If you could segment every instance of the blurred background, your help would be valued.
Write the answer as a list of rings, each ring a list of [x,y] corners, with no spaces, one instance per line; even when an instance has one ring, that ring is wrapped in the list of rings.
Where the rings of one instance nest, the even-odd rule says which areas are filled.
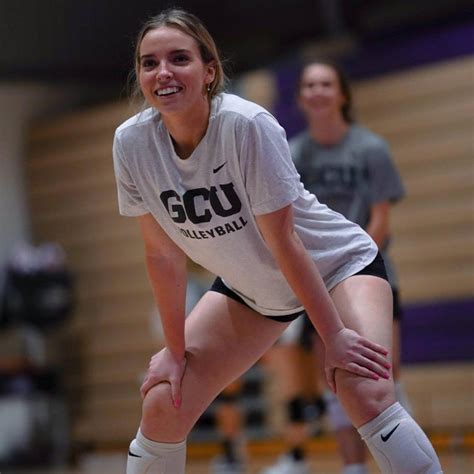
[[[13,468],[78,469],[85,473],[95,454],[108,453],[121,466],[123,453],[136,432],[140,412],[139,383],[149,358],[162,344],[143,263],[142,246],[135,222],[118,216],[111,152],[114,128],[134,112],[127,98],[126,83],[132,64],[134,38],[143,21],[172,2],[141,0],[131,2],[38,0],[0,1],[0,415],[0,472]],[[466,0],[386,0],[242,0],[238,1],[194,0],[175,3],[202,18],[221,49],[231,81],[228,89],[268,107],[292,137],[304,127],[304,120],[295,105],[296,78],[302,61],[315,55],[329,57],[340,62],[353,80],[357,119],[387,139],[408,191],[407,199],[394,209],[392,254],[399,272],[405,315],[402,327],[403,379],[417,419],[440,450],[467,454],[467,460],[445,472],[472,472],[474,437],[474,219],[473,119],[474,115],[474,3]],[[245,377],[244,406],[252,454],[265,455],[275,449],[281,422],[274,414],[279,402],[278,391],[257,366]],[[212,406],[191,434],[189,459],[203,462],[216,452]],[[210,277],[190,263],[195,285],[204,289]],[[328,434],[312,451],[336,452]],[[94,472],[122,472],[111,464]]]

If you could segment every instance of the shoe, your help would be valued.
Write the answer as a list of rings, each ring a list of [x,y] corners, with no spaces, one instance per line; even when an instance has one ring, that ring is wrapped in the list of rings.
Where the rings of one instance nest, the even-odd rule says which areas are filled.
[[[305,461],[298,461],[293,459],[288,456],[284,455],[279,458],[276,464],[273,465],[266,468],[261,471],[261,474],[310,474],[310,471]]]
[[[211,461],[211,474],[244,474],[244,466],[242,462],[238,461],[234,462],[230,462],[223,456],[218,456]]]

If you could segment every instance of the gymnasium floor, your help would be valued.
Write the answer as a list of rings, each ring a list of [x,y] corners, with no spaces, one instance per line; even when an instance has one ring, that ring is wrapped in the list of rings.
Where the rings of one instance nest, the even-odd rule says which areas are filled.
[[[91,454],[83,458],[76,469],[65,469],[22,471],[1,470],[0,474],[125,474],[125,455],[121,453],[113,453]],[[471,439],[462,441],[454,439],[440,438],[432,441],[440,457],[445,474],[474,474],[474,445]],[[309,446],[311,472],[315,474],[339,474],[341,466],[332,441],[316,441]],[[274,462],[278,455],[279,450],[267,445],[263,447],[257,445],[249,447],[251,451],[248,468],[245,474],[258,474],[262,468]],[[212,448],[206,455],[204,450],[194,450],[191,447],[186,474],[211,474],[209,464]],[[370,460],[369,467],[369,474],[375,474],[379,472],[375,464]],[[274,449],[274,453],[270,452]]]

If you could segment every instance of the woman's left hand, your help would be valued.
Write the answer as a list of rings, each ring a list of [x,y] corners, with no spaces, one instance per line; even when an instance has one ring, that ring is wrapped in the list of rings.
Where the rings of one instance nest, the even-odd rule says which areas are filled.
[[[335,369],[341,369],[354,374],[376,380],[380,378],[389,378],[389,370],[391,366],[386,357],[388,352],[385,348],[361,336],[355,331],[348,328],[342,328],[335,336],[325,348],[326,356],[325,361],[325,371],[328,384],[332,391],[336,394]]]

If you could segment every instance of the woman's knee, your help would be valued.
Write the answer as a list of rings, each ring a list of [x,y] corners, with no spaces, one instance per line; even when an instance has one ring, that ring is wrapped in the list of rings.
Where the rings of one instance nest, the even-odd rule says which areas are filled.
[[[168,410],[168,405],[171,409],[172,405],[171,391],[169,383],[164,382],[156,385],[151,388],[146,394],[143,400],[142,407],[142,413],[143,417],[155,417]]]
[[[394,387],[392,377],[388,380],[382,379],[377,380],[367,379],[355,376],[342,376],[337,379],[338,396],[344,406],[351,420],[356,426],[364,423],[376,417],[389,406],[395,402]]]
[[[173,406],[170,385],[164,382],[152,387],[147,393],[142,404],[142,413],[141,428],[145,436],[157,441],[170,442],[180,441],[186,438],[192,428],[192,417],[188,409],[183,406],[178,409]]]

